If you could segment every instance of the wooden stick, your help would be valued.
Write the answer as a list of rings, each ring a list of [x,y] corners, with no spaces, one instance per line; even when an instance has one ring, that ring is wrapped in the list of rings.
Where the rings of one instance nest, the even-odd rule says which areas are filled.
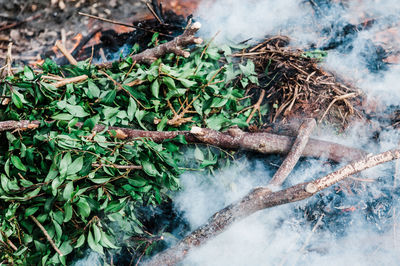
[[[302,124],[299,129],[298,136],[295,141],[290,151],[278,170],[274,175],[269,184],[273,186],[281,186],[284,181],[293,169],[297,163],[301,156],[305,148],[313,129],[316,125],[315,119],[306,119]]]
[[[33,20],[40,17],[41,16],[43,15],[41,14],[37,14],[32,16],[24,20],[15,22],[4,26],[0,27],[0,31],[1,31],[13,28],[18,26],[22,24]]]
[[[121,22],[104,18],[103,18],[89,14],[81,12],[78,12],[78,14],[84,16],[88,17],[102,21],[117,25],[123,26],[131,28],[137,28],[134,25],[128,24]]]
[[[13,242],[11,240],[7,239],[7,242],[14,251],[17,251],[18,249],[15,245],[14,243],[13,245]]]
[[[156,13],[152,7],[147,1],[146,4],[146,5],[149,10],[152,14],[157,20],[160,24],[163,24],[163,22],[160,18]]]
[[[8,76],[12,76],[13,75],[12,70],[12,60],[13,62],[12,53],[12,47],[13,43],[11,41],[8,45],[6,61],[7,70],[7,74]]]
[[[256,112],[256,111],[260,109],[260,107],[265,95],[265,90],[263,89],[261,89],[261,93],[259,98],[257,102],[253,107],[253,109],[246,121],[247,125],[249,123]]]
[[[67,59],[70,64],[72,65],[76,65],[79,63],[76,60],[62,44],[59,40],[57,40],[55,45]]]
[[[201,143],[208,144],[222,148],[235,150],[240,149],[248,150],[265,154],[287,154],[290,150],[295,139],[292,137],[262,132],[260,133],[251,133],[245,132],[237,128],[232,128],[225,132],[221,132],[210,129],[193,127],[191,131],[149,131],[118,127],[108,127],[109,134],[117,138],[124,140],[143,138],[149,138],[158,143],[174,138],[178,136],[182,136],[190,143]],[[350,161],[361,158],[367,154],[365,151],[326,141],[310,139],[307,144],[301,156],[314,157],[325,157],[337,162]],[[40,125],[40,121],[32,121],[26,120],[16,121],[11,120],[7,121],[0,121],[0,132],[5,131],[35,129]],[[97,125],[92,129],[97,132],[102,132],[107,127],[103,125]],[[84,124],[79,122],[74,125],[79,128]]]
[[[93,163],[92,166],[95,167],[108,167],[118,169],[140,169],[144,168],[142,166],[134,165],[123,165],[107,164],[103,164]]]
[[[200,38],[194,36],[196,32],[200,29],[201,25],[198,21],[194,23],[189,25],[182,35],[177,36],[177,37],[170,41],[159,45],[153,48],[145,50],[139,54],[131,55],[132,60],[138,63],[145,63],[150,64],[159,58],[169,53],[173,53],[178,56],[182,56],[186,58],[190,56],[189,52],[184,50],[185,47],[192,44],[201,44],[203,40]],[[107,68],[112,67],[113,63],[118,61],[110,62],[95,65],[100,68]]]
[[[46,230],[43,226],[34,216],[31,215],[29,216],[40,229],[46,237],[49,242],[55,251],[61,256],[63,256],[62,252],[58,249],[54,242],[51,238],[47,231]]]
[[[144,265],[174,265],[182,260],[192,248],[200,246],[204,244],[210,239],[220,234],[232,224],[260,210],[302,200],[308,198],[346,178],[351,175],[378,165],[387,162],[400,158],[400,149],[394,149],[372,156],[368,156],[353,162],[319,179],[299,184],[283,190],[273,192],[266,187],[255,188],[248,194],[240,200],[228,206],[211,216],[208,222],[194,231],[179,242],[174,246],[156,255]]]
[[[88,17],[102,21],[117,25],[119,25],[136,29],[154,33],[158,32],[160,36],[161,35],[174,38],[174,36],[167,34],[161,33],[154,30],[141,27],[129,24],[128,24],[118,21],[107,19],[92,15],[81,12],[78,12],[78,14],[84,16]]]
[[[80,75],[82,76],[78,76],[64,79],[54,83],[51,84],[57,88],[64,86],[71,83],[76,83],[84,81],[89,78],[88,77],[87,75]]]
[[[96,27],[87,35],[80,40],[78,45],[74,48],[74,50],[70,53],[73,58],[77,57],[79,53],[82,49],[98,32],[102,30],[102,28],[100,27]],[[63,65],[67,64],[68,60],[65,56],[64,57],[58,58],[56,58],[56,63],[59,65]]]

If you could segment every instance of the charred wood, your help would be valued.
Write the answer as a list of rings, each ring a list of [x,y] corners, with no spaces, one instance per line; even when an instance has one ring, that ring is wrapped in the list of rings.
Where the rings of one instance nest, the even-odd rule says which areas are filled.
[[[130,56],[134,62],[143,63],[147,63],[149,64],[166,54],[173,53],[179,56],[187,57],[191,56],[189,52],[184,50],[184,48],[190,45],[194,44],[198,44],[202,43],[202,39],[194,36],[196,32],[200,29],[201,25],[198,21],[194,23],[189,25],[182,35],[181,35],[166,43],[158,45],[159,46],[149,49],[145,50],[138,54]],[[96,65],[101,68],[111,67],[114,62],[109,62]]]

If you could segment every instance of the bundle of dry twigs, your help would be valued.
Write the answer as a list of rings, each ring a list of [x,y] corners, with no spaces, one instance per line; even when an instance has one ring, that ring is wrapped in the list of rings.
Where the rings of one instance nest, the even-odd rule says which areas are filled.
[[[304,116],[316,118],[318,122],[325,120],[337,125],[347,125],[351,118],[355,115],[361,116],[361,114],[356,108],[362,97],[362,92],[343,81],[339,80],[337,76],[323,70],[318,64],[319,60],[315,58],[309,58],[306,53],[300,50],[295,50],[288,47],[289,39],[283,36],[274,36],[252,47],[235,54],[232,56],[252,59],[256,66],[256,70],[259,75],[260,87],[267,93],[260,93],[260,97],[264,97],[264,101],[268,101],[270,105],[270,122]]]

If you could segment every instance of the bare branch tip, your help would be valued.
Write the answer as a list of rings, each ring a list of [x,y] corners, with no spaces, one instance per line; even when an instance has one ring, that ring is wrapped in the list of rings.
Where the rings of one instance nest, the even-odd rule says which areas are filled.
[[[201,23],[200,22],[196,22],[192,24],[191,29],[195,30],[199,30],[201,27]]]
[[[203,39],[201,38],[196,38],[193,40],[195,44],[201,44],[203,41]]]

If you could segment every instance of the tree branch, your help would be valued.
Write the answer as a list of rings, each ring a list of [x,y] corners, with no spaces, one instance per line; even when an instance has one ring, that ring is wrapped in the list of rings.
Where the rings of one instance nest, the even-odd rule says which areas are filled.
[[[294,137],[267,133],[266,132],[254,133],[245,132],[237,128],[232,128],[225,132],[221,132],[205,128],[193,127],[191,131],[149,131],[118,127],[108,127],[109,134],[117,138],[122,139],[149,138],[158,143],[174,138],[180,135],[184,136],[187,142],[192,143],[204,143],[226,149],[234,149],[232,150],[242,149],[265,154],[286,154],[290,151],[295,139]],[[351,161],[361,158],[367,154],[365,151],[326,141],[310,139],[303,151],[302,156],[311,157],[325,157],[336,162]],[[40,125],[40,121],[33,121],[24,120],[20,121],[0,121],[0,132],[4,131],[34,129]],[[92,130],[99,132],[105,130],[106,126],[102,125],[96,125]],[[84,124],[78,121],[75,126],[79,128]]]
[[[307,144],[309,137],[313,130],[316,125],[315,119],[306,119],[302,124],[299,129],[298,136],[295,141],[292,148],[288,154],[284,161],[279,168],[270,181],[269,184],[273,186],[281,186],[294,167],[297,163],[301,156]]]
[[[31,215],[29,216],[40,229],[46,237],[49,242],[55,251],[61,256],[63,256],[62,252],[58,249],[56,245],[46,230],[43,226],[34,216]]]
[[[400,149],[394,149],[372,156],[367,157],[351,163],[319,179],[299,184],[286,189],[274,192],[265,187],[254,188],[249,194],[240,200],[226,207],[212,216],[206,224],[200,227],[187,236],[176,245],[154,256],[145,265],[174,265],[182,260],[191,249],[205,244],[208,240],[220,234],[232,224],[260,210],[302,200],[310,197],[322,190],[335,184],[351,175],[386,162],[400,158]]]
[[[189,52],[184,50],[184,48],[190,45],[195,44],[200,44],[204,41],[202,39],[194,36],[196,32],[200,29],[201,25],[198,21],[192,24],[189,24],[187,28],[182,35],[178,36],[172,40],[166,43],[161,44],[153,48],[144,50],[143,52],[131,56],[133,62],[150,64],[159,58],[169,53],[173,53],[179,56],[182,56],[186,58],[190,56]],[[97,64],[98,68],[107,68],[111,67],[114,62],[109,62],[105,63]]]

